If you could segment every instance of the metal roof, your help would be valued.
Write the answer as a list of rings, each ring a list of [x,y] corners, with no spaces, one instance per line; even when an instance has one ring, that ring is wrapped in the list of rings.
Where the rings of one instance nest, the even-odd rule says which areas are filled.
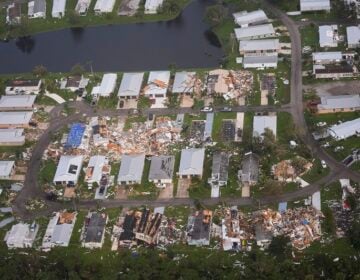
[[[113,8],[115,4],[115,0],[97,0],[95,5],[94,10],[99,11],[104,13],[107,12],[112,12]]]
[[[34,2],[33,12],[34,14],[37,13],[45,13],[46,11],[46,0],[36,0],[32,1]]]
[[[53,0],[52,14],[55,15],[53,14],[62,13],[63,15],[65,14],[66,0]]]
[[[244,66],[246,64],[262,64],[273,63],[277,63],[278,61],[278,55],[277,53],[273,55],[259,56],[253,55],[255,56],[248,55],[244,56],[243,62]]]
[[[201,176],[203,172],[203,166],[205,154],[205,149],[203,148],[198,149],[194,148],[190,148],[192,149],[183,149],[181,153],[181,158],[179,170],[179,175],[199,175]]]
[[[337,35],[335,31],[339,30],[337,25],[321,25],[323,26],[319,26],[319,39],[320,47],[333,47],[337,46],[337,39],[336,37]]]
[[[252,51],[271,50],[276,50],[280,49],[279,39],[263,39],[259,40],[241,40],[239,46],[239,50],[242,51]]]
[[[260,36],[269,36],[275,34],[275,31],[272,24],[265,24],[261,25],[253,26],[241,28],[236,28],[235,31],[236,37],[238,40],[252,38]]]
[[[123,155],[121,160],[121,164],[118,176],[118,182],[129,181],[141,181],[142,177],[143,170],[144,168],[145,154],[140,154],[136,155]]]
[[[11,173],[14,167],[15,163],[15,161],[0,161],[0,177],[6,177],[10,176]]]
[[[300,0],[300,10],[303,11],[311,11],[326,10],[330,10],[330,0]]]
[[[143,80],[144,75],[143,71],[138,73],[124,73],[120,86],[118,93],[119,98],[120,97],[135,96],[139,96]]]
[[[243,183],[246,182],[256,182],[258,181],[259,173],[259,157],[255,154],[250,152],[250,153],[245,154],[241,164],[241,169],[239,173],[241,174],[241,180]]]
[[[336,139],[338,140],[345,139],[360,133],[360,118],[357,118],[357,119],[345,122],[338,125],[334,125],[329,128],[328,130],[330,135]]]
[[[79,155],[78,156],[68,155],[62,155],[59,162],[57,168],[54,178],[53,182],[72,182],[77,183],[78,178],[80,173],[83,161],[83,156]]]
[[[264,132],[265,132],[265,128],[267,128],[271,130],[275,136],[276,138],[277,128],[277,117],[276,115],[274,116],[254,116],[253,125],[253,137],[261,137]]]
[[[175,158],[174,156],[154,156],[151,158],[151,162],[149,174],[149,180],[155,180],[172,179],[174,170]]]
[[[196,72],[188,72],[185,71],[181,72],[176,72],[173,87],[172,92],[175,93],[189,93],[193,92],[196,76]]]
[[[90,178],[88,178],[88,181],[94,181],[98,183],[100,182],[103,173],[102,171],[104,166],[106,162],[106,158],[105,156],[97,155],[91,157],[88,164],[88,169],[91,168],[92,168],[92,174]]]
[[[313,56],[313,61],[319,62],[324,61],[329,61],[327,60],[333,61],[337,61],[342,60],[342,53],[340,52],[315,52],[311,55]]]
[[[145,91],[145,95],[164,94],[166,94],[169,83],[170,77],[170,71],[151,71],[149,75],[147,88]],[[160,82],[164,83],[165,87],[161,87],[155,84],[156,81],[160,81]]]
[[[228,174],[229,160],[229,156],[230,155],[225,152],[216,152],[213,154],[212,165],[212,178],[217,180],[220,181],[227,181],[228,179]]]
[[[266,15],[263,10],[256,10],[249,12],[245,11],[234,13],[233,16],[235,20],[236,23],[241,26],[241,25],[258,23],[259,22],[266,22],[268,21],[268,17]]]
[[[145,5],[145,10],[156,12],[157,10],[162,4],[164,0],[146,0]]]
[[[323,110],[332,109],[353,108],[360,107],[360,97],[359,93],[354,95],[347,95],[327,96],[322,96],[321,99],[321,104],[317,105],[318,109],[325,109]]]
[[[100,96],[107,97],[111,95],[114,91],[116,86],[117,76],[117,74],[115,73],[106,73],[108,74],[104,74],[100,85],[99,92]]]
[[[28,125],[32,117],[33,113],[32,111],[18,111],[16,112],[0,112],[0,125],[17,125],[21,126],[22,125]]]
[[[206,117],[204,132],[203,141],[205,141],[212,137],[212,132],[214,117],[214,113],[208,113],[207,112]]]
[[[36,97],[35,95],[5,95],[0,97],[0,110],[5,108],[9,108],[13,107],[14,108],[18,107],[22,108],[27,107],[31,109],[35,101]]]
[[[348,45],[359,45],[360,43],[360,26],[350,26],[346,28],[347,35],[347,39]]]
[[[22,143],[25,141],[24,130],[25,129],[0,129],[0,144],[2,143],[17,142]]]

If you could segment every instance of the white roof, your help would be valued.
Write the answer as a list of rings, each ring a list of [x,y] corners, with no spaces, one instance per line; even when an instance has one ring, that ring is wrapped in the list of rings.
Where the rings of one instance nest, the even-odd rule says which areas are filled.
[[[170,77],[170,71],[151,71],[149,75],[147,88],[144,95],[161,94],[166,94],[169,83]],[[165,84],[165,87],[161,87],[155,84],[156,81],[159,81]]]
[[[300,0],[300,10],[303,11],[311,11],[326,10],[330,10],[330,0]]]
[[[127,181],[141,181],[144,165],[145,158],[145,154],[139,154],[137,155],[123,155],[121,160],[121,164],[118,176],[118,182]]]
[[[256,55],[254,56],[248,55],[244,56],[243,63],[245,65],[253,64],[255,65],[264,64],[264,68],[267,64],[273,64],[278,62],[278,55],[276,52],[274,55],[270,55],[262,56],[258,55],[257,57]]]
[[[78,178],[81,170],[83,160],[83,156],[79,155],[80,156],[65,155],[61,156],[61,157],[57,167],[53,182],[72,182],[77,183]],[[71,169],[74,167],[74,168],[73,172]]]
[[[0,143],[13,142],[24,142],[25,140],[25,136],[23,135],[24,131],[24,129],[0,129]]]
[[[30,228],[29,224],[19,223],[20,224],[13,225],[11,229],[7,235],[6,243],[9,244],[14,244],[14,245],[23,243],[26,238]]]
[[[188,93],[193,92],[193,88],[195,83],[196,75],[196,73],[194,72],[188,72],[184,71],[182,72],[176,72],[173,87],[172,92],[175,93]]]
[[[336,25],[321,25],[323,26],[319,26],[319,42],[321,47],[326,46],[331,46],[335,44],[337,45],[337,41],[335,32],[333,31],[338,30],[338,26]]]
[[[104,74],[100,85],[99,92],[100,96],[102,96],[106,97],[110,96],[112,92],[114,92],[116,85],[117,78],[117,74],[113,73],[106,73],[108,74]]]
[[[98,155],[96,156],[92,156],[89,161],[88,166],[88,168],[93,168],[92,172],[92,176],[89,178],[88,179],[89,181],[100,182],[102,175],[103,172],[102,171],[103,167],[106,163],[106,157],[104,156]]]
[[[320,211],[321,211],[321,198],[320,191],[315,192],[312,196],[312,206],[316,209]]]
[[[192,148],[190,149],[183,149],[181,153],[181,158],[179,170],[179,174],[180,176],[185,175],[199,175],[201,176],[203,172],[203,166],[205,154],[205,149],[201,148],[201,149]]]
[[[267,128],[271,130],[275,136],[276,138],[277,130],[277,116],[254,116],[253,125],[253,137],[262,137],[262,135],[265,131],[265,128]]]
[[[15,161],[0,161],[0,177],[6,177],[10,176],[11,173],[15,164]]]
[[[334,61],[338,60],[342,60],[342,53],[340,52],[315,52],[311,55],[313,55],[313,60],[316,61],[330,60]]]
[[[276,50],[280,49],[279,39],[263,39],[259,40],[242,40],[240,41],[239,50],[242,51],[252,51],[271,50]]]
[[[346,28],[347,36],[348,45],[353,45],[360,44],[360,26],[350,26]]]
[[[259,36],[264,36],[268,35],[275,34],[275,31],[272,24],[262,24],[264,25],[250,26],[251,27],[237,28],[235,30],[236,38],[239,40],[244,39],[251,38]]]
[[[66,4],[66,0],[53,0],[52,14],[62,13],[64,16]]]
[[[5,95],[1,97],[0,102],[0,110],[4,108],[17,107],[23,108],[26,107],[31,108],[33,105],[35,101],[36,97],[35,95]]]
[[[250,12],[244,11],[232,14],[235,20],[235,21],[238,25],[253,24],[253,23],[262,22],[268,21],[268,17],[266,15],[263,10],[255,10],[257,11],[252,11]]]
[[[85,13],[89,7],[91,2],[91,0],[78,0],[77,4],[75,8],[75,10],[79,13]]]
[[[102,12],[112,12],[115,2],[115,0],[97,0],[95,5],[94,10]]]
[[[145,5],[145,10],[147,10],[156,11],[162,4],[164,0],[146,0]]]
[[[321,104],[318,104],[318,109],[326,109],[324,110],[331,109],[352,108],[360,107],[360,97],[359,93],[354,95],[347,95],[327,96],[322,96],[321,99]]]
[[[32,117],[33,113],[32,111],[26,111],[28,112],[22,111],[18,111],[20,112],[0,112],[0,125],[27,125],[30,121]]]
[[[138,73],[124,73],[120,86],[118,93],[119,98],[120,97],[135,96],[139,96],[144,75],[143,71]]]
[[[334,125],[329,128],[329,134],[336,139],[340,140],[341,139],[345,139],[357,134],[360,133],[360,118],[357,118],[357,119],[350,121],[345,122],[338,125]]]

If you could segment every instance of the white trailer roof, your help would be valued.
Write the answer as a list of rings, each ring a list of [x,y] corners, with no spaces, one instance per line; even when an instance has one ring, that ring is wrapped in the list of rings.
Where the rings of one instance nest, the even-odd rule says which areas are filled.
[[[32,111],[20,111],[18,112],[0,112],[0,125],[28,125],[32,117],[33,113]]]
[[[321,25],[323,26],[319,26],[319,42],[321,47],[331,46],[333,45],[337,45],[337,42],[335,30],[338,30],[338,26],[336,25]]]
[[[113,73],[108,73],[103,75],[102,81],[100,85],[99,92],[100,96],[107,97],[111,95],[114,91],[116,86],[117,76],[117,74]]]
[[[190,148],[192,149],[183,149],[181,153],[181,157],[179,170],[179,174],[180,176],[185,175],[185,176],[190,175],[197,175],[201,176],[203,173],[203,166],[205,155],[205,149],[203,148],[198,149],[194,148]]]
[[[23,135],[24,131],[24,129],[0,129],[0,143],[19,142],[24,142],[25,140],[25,136]]]
[[[166,94],[168,88],[170,77],[170,71],[151,71],[149,75],[147,88],[145,92],[145,95],[158,94]],[[157,82],[163,83],[165,85],[163,86],[159,86]]]
[[[242,25],[251,24],[259,22],[264,22],[268,21],[268,17],[266,15],[263,10],[258,10],[249,12],[245,11],[239,12],[233,14],[234,19],[237,24],[241,26]]]
[[[303,11],[313,11],[326,10],[330,10],[330,0],[300,0],[300,10]]]
[[[239,50],[242,51],[252,51],[271,50],[276,50],[280,48],[279,39],[263,39],[259,40],[242,40],[240,41]]]
[[[144,75],[143,71],[138,73],[124,73],[120,86],[118,93],[119,98],[120,97],[135,96],[139,96],[143,80]]]
[[[350,26],[346,28],[347,36],[348,45],[355,45],[360,44],[360,26]]]
[[[66,4],[66,0],[53,0],[52,14],[62,13],[64,16],[65,12]]]
[[[321,104],[318,104],[318,109],[325,109],[325,110],[329,109],[333,109],[350,108],[360,107],[360,97],[359,93],[354,95],[348,95],[328,96],[322,96],[321,99]]]
[[[315,61],[321,61],[319,62],[326,60],[332,60],[336,61],[337,60],[341,60],[342,58],[342,53],[340,52],[316,52],[312,54],[314,62]]]
[[[334,138],[338,140],[345,139],[360,133],[360,118],[357,118],[357,119],[350,121],[345,122],[338,125],[334,125],[329,128],[329,134]]]
[[[76,183],[80,174],[81,169],[83,160],[83,156],[78,156],[62,155],[59,162],[57,168],[54,178],[53,182],[69,182],[71,181]]]
[[[10,176],[11,173],[15,164],[15,161],[0,161],[0,177],[6,177]]]
[[[112,12],[113,8],[115,4],[115,0],[97,0],[96,4],[95,5],[94,10],[104,13],[107,13]]]
[[[277,116],[254,116],[253,123],[253,137],[261,137],[264,132],[265,132],[265,128],[267,128],[271,130],[275,136],[276,138],[277,132]]]
[[[1,109],[10,108],[17,108],[15,107],[23,108],[27,107],[31,109],[35,101],[36,97],[35,95],[5,95],[0,98],[0,111]]]
[[[235,30],[236,38],[239,40],[256,37],[261,36],[269,36],[276,33],[275,32],[275,31],[272,24],[262,24],[264,25],[250,26],[251,27],[237,28]]]
[[[172,92],[175,93],[188,93],[193,92],[194,84],[195,84],[196,74],[195,72],[188,72],[184,71],[182,72],[177,72],[175,75],[175,77]]]

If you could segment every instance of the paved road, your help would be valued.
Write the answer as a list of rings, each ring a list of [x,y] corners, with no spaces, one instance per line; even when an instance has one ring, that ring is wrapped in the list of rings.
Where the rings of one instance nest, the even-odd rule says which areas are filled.
[[[312,194],[323,186],[331,182],[340,178],[349,178],[360,183],[360,174],[351,170],[328,155],[312,137],[310,132],[307,127],[304,116],[302,94],[302,78],[301,73],[302,69],[301,54],[301,39],[297,24],[290,19],[287,15],[268,3],[264,7],[268,9],[282,21],[289,31],[292,43],[291,76],[291,104],[279,107],[273,106],[243,106],[233,107],[233,111],[238,112],[253,112],[286,111],[292,114],[299,136],[311,151],[314,157],[322,159],[326,161],[331,170],[329,175],[306,187],[290,193],[286,193],[282,195],[262,197],[258,200],[247,198],[232,198],[204,199],[200,201],[208,206],[222,202],[235,205],[254,205],[289,201],[305,197]],[[16,199],[13,208],[15,213],[25,219],[30,219],[37,215],[43,215],[70,206],[67,204],[47,201],[47,208],[39,213],[28,212],[25,207],[27,199],[36,197],[45,198],[45,194],[40,189],[38,185],[37,178],[40,168],[41,158],[45,150],[51,141],[51,136],[64,126],[80,120],[85,116],[95,116],[99,115],[112,116],[127,115],[134,110],[96,110],[82,102],[74,102],[67,105],[62,104],[57,106],[50,112],[51,119],[50,126],[41,137],[35,147],[30,161],[28,170],[25,178],[24,187]],[[193,204],[193,199],[185,198],[175,198],[173,199],[158,199],[153,201],[145,200],[107,200],[103,201],[87,200],[83,200],[76,203],[76,207],[85,208],[105,207],[132,206],[139,206],[144,205],[157,206]],[[169,109],[147,109],[138,113],[145,115],[150,113],[159,114],[198,113],[199,110],[188,108]],[[61,113],[65,106],[75,107],[78,113],[63,118]],[[221,108],[215,108],[215,112],[221,110]]]

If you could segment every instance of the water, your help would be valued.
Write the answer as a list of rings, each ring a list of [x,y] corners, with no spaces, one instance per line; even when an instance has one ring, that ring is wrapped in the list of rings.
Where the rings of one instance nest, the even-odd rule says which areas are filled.
[[[203,20],[206,7],[214,2],[208,0],[196,0],[189,4],[185,9],[176,19],[165,22],[132,24],[68,29],[38,34],[30,37],[0,43],[0,73],[21,73],[31,71],[34,66],[42,64],[50,71],[55,72],[69,71],[74,64],[81,63],[89,69],[91,64],[94,71],[131,71],[168,69],[169,65],[175,65],[179,68],[192,68],[215,67],[219,65],[224,54],[216,37],[209,29],[209,27]]]

